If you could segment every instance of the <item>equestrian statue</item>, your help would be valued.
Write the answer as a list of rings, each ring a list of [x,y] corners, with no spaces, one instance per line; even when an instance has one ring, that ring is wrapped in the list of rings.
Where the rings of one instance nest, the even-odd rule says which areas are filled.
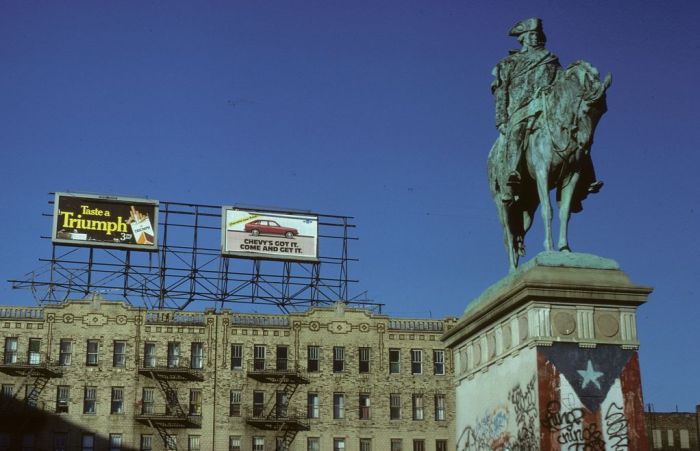
[[[540,18],[522,20],[510,29],[509,35],[517,37],[522,46],[521,50],[513,51],[494,68],[492,88],[496,106],[496,125],[499,135],[488,156],[488,171],[490,188],[504,232],[504,237],[511,272],[517,268],[519,257],[525,255],[524,238],[532,223],[535,211],[540,204],[545,231],[544,250],[552,251],[552,210],[548,192],[556,188],[560,225],[557,249],[565,252],[570,251],[567,234],[570,214],[582,211],[582,201],[591,193],[597,193],[604,183],[596,179],[590,152],[596,125],[606,110],[606,91],[612,81],[609,73],[602,82],[597,69],[585,61],[576,61],[563,70],[556,56],[544,48],[546,40]]]

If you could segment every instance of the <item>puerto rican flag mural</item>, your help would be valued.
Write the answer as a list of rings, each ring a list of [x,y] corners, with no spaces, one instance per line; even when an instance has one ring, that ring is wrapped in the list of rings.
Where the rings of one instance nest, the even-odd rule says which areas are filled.
[[[638,356],[636,351],[623,349],[614,345],[602,345],[589,349],[570,343],[555,343],[550,347],[538,347],[538,391],[540,418],[541,450],[565,450],[586,451],[609,450],[649,450],[643,418],[643,407]]]

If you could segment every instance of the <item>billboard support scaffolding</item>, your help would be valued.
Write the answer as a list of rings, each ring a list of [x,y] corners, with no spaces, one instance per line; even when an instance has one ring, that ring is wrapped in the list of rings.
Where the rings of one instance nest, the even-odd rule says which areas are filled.
[[[81,199],[97,199],[92,202],[111,202],[110,206],[117,209],[130,202],[143,212],[141,220],[149,213],[141,205],[154,206],[155,212],[148,218],[155,226],[153,233],[155,249],[145,249],[145,244],[104,243],[79,231],[64,229],[59,240],[52,240],[50,259],[39,259],[45,266],[24,276],[10,281],[14,289],[30,288],[38,304],[51,303],[98,293],[105,299],[123,299],[132,305],[155,309],[228,308],[240,304],[255,304],[258,310],[281,310],[286,312],[343,301],[349,304],[381,312],[382,304],[366,299],[348,299],[349,286],[357,281],[349,278],[348,264],[357,260],[348,256],[349,242],[358,239],[351,233],[355,226],[349,216],[318,214],[296,211],[248,208],[240,206],[226,207],[238,211],[256,212],[259,218],[278,222],[278,226],[297,229],[299,233],[286,237],[275,231],[258,231],[254,238],[252,227],[248,229],[249,238],[284,243],[290,248],[302,249],[300,259],[277,254],[241,257],[227,255],[222,242],[222,207],[218,206],[165,201],[63,194]],[[305,245],[311,242],[299,221],[307,227],[317,227],[315,238],[316,247],[307,253]],[[97,212],[106,208],[89,206],[85,211]],[[53,202],[55,214],[59,198],[55,197]],[[53,235],[57,231],[54,220]]]

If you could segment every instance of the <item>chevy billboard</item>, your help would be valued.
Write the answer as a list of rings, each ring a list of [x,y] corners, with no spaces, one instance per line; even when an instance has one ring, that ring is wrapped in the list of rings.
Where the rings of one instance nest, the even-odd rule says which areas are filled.
[[[226,256],[296,261],[318,261],[318,216],[242,210],[232,207],[223,207],[222,218],[222,254]]]

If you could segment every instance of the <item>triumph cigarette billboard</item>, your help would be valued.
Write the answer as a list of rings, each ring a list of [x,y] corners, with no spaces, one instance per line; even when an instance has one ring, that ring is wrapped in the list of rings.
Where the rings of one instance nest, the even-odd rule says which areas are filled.
[[[123,249],[153,251],[158,250],[157,231],[158,202],[153,200],[66,193],[55,193],[52,239],[53,243],[77,246],[125,248]]]
[[[287,214],[268,212],[243,210],[231,207],[224,207],[222,214],[222,254],[226,256],[235,256],[247,258],[255,258],[296,261],[318,261],[318,217],[311,215]]]

